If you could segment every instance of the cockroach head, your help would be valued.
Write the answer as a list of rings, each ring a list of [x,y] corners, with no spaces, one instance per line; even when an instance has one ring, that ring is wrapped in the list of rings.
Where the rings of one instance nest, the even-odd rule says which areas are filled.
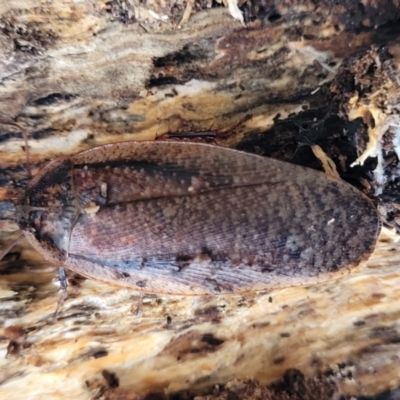
[[[68,256],[68,251],[70,232],[74,222],[77,216],[73,192],[71,175],[72,171],[72,162],[67,158],[59,158],[49,164],[32,179],[25,194],[17,207],[17,220],[20,228],[34,247],[46,253],[46,258],[56,263],[63,263]]]

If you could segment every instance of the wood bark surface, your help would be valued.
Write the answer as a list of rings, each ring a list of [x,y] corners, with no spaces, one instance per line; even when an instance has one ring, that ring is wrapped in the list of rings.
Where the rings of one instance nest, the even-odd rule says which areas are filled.
[[[60,298],[55,267],[43,261],[23,240],[0,262],[0,398],[35,399],[143,398],[151,392],[200,394],[234,379],[256,378],[261,384],[272,384],[289,369],[299,369],[307,378],[328,373],[335,386],[335,392],[348,396],[373,395],[400,387],[400,324],[400,288],[397,205],[396,179],[378,176],[373,158],[368,158],[363,169],[350,169],[350,165],[364,150],[369,138],[377,145],[367,154],[378,158],[378,167],[397,169],[397,131],[389,131],[398,125],[399,74],[400,8],[399,1],[270,1],[239,2],[247,27],[228,13],[232,2],[130,1],[68,1],[0,0],[0,116],[18,123],[28,131],[32,175],[55,156],[74,153],[98,145],[127,140],[153,140],[169,132],[214,130],[216,143],[323,169],[332,158],[340,175],[355,184],[370,196],[379,193],[379,206],[387,225],[370,260],[341,279],[307,287],[294,287],[240,296],[189,297],[145,295],[139,314],[135,314],[140,294],[69,274],[68,296],[56,320],[51,319]],[[16,127],[0,126],[0,229],[3,248],[18,236],[14,207],[28,180],[24,137]],[[369,90],[353,89],[354,82]],[[323,154],[315,157],[319,144]]]

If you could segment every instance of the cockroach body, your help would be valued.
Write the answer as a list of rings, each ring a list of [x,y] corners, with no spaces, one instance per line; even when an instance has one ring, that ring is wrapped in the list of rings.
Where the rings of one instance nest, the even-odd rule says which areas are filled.
[[[50,262],[70,269],[90,278],[146,292],[189,295],[224,293],[240,293],[284,286],[311,284],[340,276],[369,257],[375,246],[380,227],[377,211],[369,199],[347,183],[331,178],[320,172],[271,159],[206,144],[174,142],[122,142],[97,147],[69,157],[61,157],[51,162],[33,178],[18,208],[18,224],[30,243]]]

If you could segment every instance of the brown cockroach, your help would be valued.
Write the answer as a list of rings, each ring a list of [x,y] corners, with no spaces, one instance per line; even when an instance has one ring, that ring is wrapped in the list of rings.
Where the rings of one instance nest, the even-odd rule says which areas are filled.
[[[351,185],[314,170],[264,157],[206,144],[179,142],[122,142],[95,147],[72,156],[58,158],[51,162],[32,179],[17,207],[18,225],[31,245],[51,263],[68,268],[89,278],[146,292],[188,295],[240,293],[278,287],[310,284],[338,277],[369,257],[375,246],[380,229],[380,221],[375,207],[367,197]]]

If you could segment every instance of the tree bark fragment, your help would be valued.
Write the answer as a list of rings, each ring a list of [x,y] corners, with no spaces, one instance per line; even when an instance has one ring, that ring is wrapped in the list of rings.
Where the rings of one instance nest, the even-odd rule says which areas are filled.
[[[226,8],[209,6],[208,2],[195,2],[188,22],[179,27],[187,2],[89,1],[53,1],[49,6],[26,0],[3,2],[0,8],[0,115],[17,122],[28,130],[33,175],[49,160],[62,154],[71,154],[97,145],[125,140],[153,140],[169,132],[215,130],[217,145],[234,147],[321,169],[321,162],[314,156],[311,147],[316,144],[335,162],[339,175],[373,197],[379,185],[371,172],[377,167],[372,158],[356,170],[349,165],[361,154],[371,136],[368,115],[360,111],[379,89],[371,81],[385,68],[391,71],[381,87],[395,99],[399,85],[396,46],[399,41],[400,4],[395,1],[321,1],[239,2],[248,27],[233,19]],[[0,263],[0,394],[5,398],[117,398],[137,398],[151,392],[179,392],[204,393],[217,384],[251,377],[266,385],[280,379],[288,369],[297,368],[308,378],[330,371],[335,378],[335,391],[347,395],[372,395],[399,387],[399,312],[398,235],[385,228],[372,259],[342,279],[315,286],[289,288],[240,296],[189,297],[146,295],[139,315],[134,314],[140,294],[70,275],[69,295],[56,322],[52,320],[60,295],[55,277],[57,269],[42,260],[23,240]],[[17,236],[14,205],[27,183],[26,155],[21,132],[12,127],[0,126],[0,227],[3,245]],[[378,200],[386,223],[398,229],[396,178],[387,181]],[[397,167],[395,135],[389,126],[384,133],[383,167],[393,177]],[[397,108],[382,107],[384,122],[397,114]],[[358,108],[348,101],[358,95]],[[361,70],[361,61],[373,69]],[[356,109],[358,119],[350,121]]]

